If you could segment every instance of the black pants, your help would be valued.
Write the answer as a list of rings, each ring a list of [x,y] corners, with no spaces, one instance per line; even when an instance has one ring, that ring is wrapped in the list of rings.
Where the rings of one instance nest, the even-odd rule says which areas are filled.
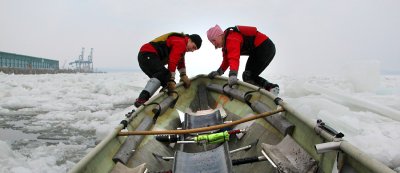
[[[274,58],[276,51],[276,49],[274,43],[269,39],[268,39],[263,42],[251,52],[245,66],[245,71],[243,75],[243,81],[249,82],[255,84],[259,86],[263,85],[265,81],[265,79],[259,76],[266,68]]]
[[[161,87],[165,87],[167,83],[171,76],[170,72],[166,67],[165,69],[165,64],[161,59],[156,53],[144,52],[139,52],[138,57],[138,59],[139,65],[143,72],[150,78],[157,78],[161,83]]]

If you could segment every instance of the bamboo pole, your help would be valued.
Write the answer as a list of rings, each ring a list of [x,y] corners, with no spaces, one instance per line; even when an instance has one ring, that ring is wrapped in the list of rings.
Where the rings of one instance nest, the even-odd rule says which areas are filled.
[[[138,135],[150,135],[169,134],[183,134],[196,133],[214,130],[221,129],[227,127],[233,126],[238,124],[253,120],[260,118],[266,117],[277,113],[285,111],[282,107],[278,109],[273,111],[261,113],[259,114],[237,120],[229,123],[216,125],[207,127],[198,128],[181,130],[171,130],[151,131],[134,131],[120,132],[116,135],[119,136]]]

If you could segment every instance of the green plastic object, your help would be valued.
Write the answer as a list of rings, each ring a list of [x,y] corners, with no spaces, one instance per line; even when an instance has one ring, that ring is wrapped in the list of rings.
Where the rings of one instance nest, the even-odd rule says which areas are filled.
[[[221,142],[229,141],[229,135],[228,131],[223,131],[225,132],[221,132],[212,134],[200,135],[194,138],[195,141],[198,142],[204,142],[212,144],[223,143]]]

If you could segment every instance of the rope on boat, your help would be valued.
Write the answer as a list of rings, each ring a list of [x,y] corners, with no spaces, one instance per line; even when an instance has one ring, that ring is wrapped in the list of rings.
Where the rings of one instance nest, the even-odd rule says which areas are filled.
[[[197,133],[214,130],[220,129],[232,126],[243,123],[249,121],[265,117],[281,112],[286,111],[282,108],[279,108],[279,109],[272,111],[258,114],[238,120],[230,122],[231,123],[222,124],[206,127],[190,129],[178,130],[171,130],[151,131],[134,131],[120,132],[116,135],[118,136],[139,135],[149,135],[170,134],[182,134]]]

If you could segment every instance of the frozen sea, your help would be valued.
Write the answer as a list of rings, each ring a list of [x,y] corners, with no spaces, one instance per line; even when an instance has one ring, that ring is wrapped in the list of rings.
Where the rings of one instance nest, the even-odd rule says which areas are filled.
[[[67,172],[123,119],[125,114],[132,109],[132,104],[145,84],[148,78],[140,72],[131,72],[127,73],[77,74],[10,75],[0,73],[0,173],[40,173]],[[375,73],[361,73],[353,72],[346,75],[302,76],[289,76],[279,75],[263,76],[277,83],[282,87],[280,97],[300,111],[308,114],[312,120],[322,119],[337,130],[345,134],[345,139],[349,141],[372,157],[382,162],[400,173],[400,75],[382,75]]]

